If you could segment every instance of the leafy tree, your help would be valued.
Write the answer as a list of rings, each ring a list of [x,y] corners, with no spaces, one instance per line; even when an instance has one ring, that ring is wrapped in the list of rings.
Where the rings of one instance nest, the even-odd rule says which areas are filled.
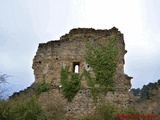
[[[147,84],[149,85],[144,85],[142,89],[141,88],[141,92],[140,99],[143,100],[151,99],[152,97],[156,95],[153,91],[157,89],[158,89],[160,81],[158,79],[158,82],[152,83]]]
[[[129,91],[132,92],[134,96],[139,96],[141,91],[141,89],[140,88],[134,89],[136,88],[133,88]]]
[[[149,97],[147,85],[144,85],[141,91],[140,99],[143,100],[149,99]]]

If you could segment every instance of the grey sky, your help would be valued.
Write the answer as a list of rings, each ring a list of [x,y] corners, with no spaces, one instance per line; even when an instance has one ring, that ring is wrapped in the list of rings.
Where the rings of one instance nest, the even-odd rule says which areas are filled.
[[[125,57],[126,64],[125,65],[125,73],[133,77],[132,86],[136,88],[141,87],[145,84],[157,81],[160,77],[160,62],[160,54],[159,50],[160,46],[160,21],[160,1],[156,0],[153,1],[149,0],[104,0],[35,0],[0,0],[0,72],[8,74],[12,76],[9,80],[10,84],[7,86],[12,87],[10,94],[13,91],[18,91],[25,88],[33,83],[34,79],[32,67],[32,60],[36,52],[39,43],[46,42],[50,40],[54,40],[59,39],[59,37],[69,32],[70,29],[80,27],[91,27],[97,29],[109,29],[115,26],[123,33],[126,45],[128,52]]]

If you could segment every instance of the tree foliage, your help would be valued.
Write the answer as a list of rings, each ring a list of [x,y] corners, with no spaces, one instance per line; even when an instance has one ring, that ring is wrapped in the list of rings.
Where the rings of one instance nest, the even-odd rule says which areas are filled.
[[[140,96],[141,89],[140,88],[134,89],[136,88],[133,88],[129,91],[132,92],[134,96]]]
[[[152,97],[156,96],[158,92],[159,94],[160,90],[159,92],[160,88],[160,80],[156,81],[158,82],[152,83],[147,84],[149,85],[145,85],[141,88],[143,89],[137,88],[138,89],[133,88],[129,91],[132,92],[135,96],[139,96],[140,94],[140,99],[138,100],[142,101],[150,99],[152,99]]]
[[[154,83],[149,83],[148,85],[144,85],[142,89],[141,88],[141,93],[140,98],[141,100],[145,100],[150,99],[154,96],[155,96],[153,92],[151,92],[155,89],[159,89],[156,87],[158,87],[158,83],[156,82]]]

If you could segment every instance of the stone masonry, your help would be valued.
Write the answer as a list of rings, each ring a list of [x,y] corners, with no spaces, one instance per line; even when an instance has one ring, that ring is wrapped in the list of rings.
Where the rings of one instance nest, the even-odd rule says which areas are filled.
[[[126,53],[124,40],[123,35],[117,28],[113,27],[112,29],[106,30],[97,30],[90,28],[83,28],[73,29],[67,34],[61,37],[60,40],[51,41],[44,43],[39,44],[39,46],[35,56],[33,60],[33,65],[32,67],[34,71],[35,79],[35,84],[41,83],[43,74],[45,74],[47,83],[53,79],[52,85],[52,89],[47,92],[42,93],[39,98],[39,101],[46,106],[49,104],[55,104],[60,103],[67,112],[66,113],[67,118],[75,117],[79,117],[93,112],[93,111],[99,103],[108,101],[114,104],[118,107],[126,108],[132,104],[132,100],[128,92],[131,87],[130,80],[133,78],[124,74],[124,56]],[[115,35],[117,43],[119,53],[118,54],[118,64],[116,72],[114,77],[115,79],[115,93],[107,92],[107,94],[99,94],[97,102],[94,101],[92,95],[90,88],[87,86],[85,78],[86,77],[82,77],[80,90],[74,98],[72,102],[68,102],[66,98],[63,96],[62,89],[58,88],[61,85],[60,80],[60,73],[61,67],[69,66],[69,70],[74,72],[77,65],[78,67],[78,74],[82,74],[84,69],[88,71],[90,70],[89,66],[85,60],[86,42],[94,42],[96,38],[106,43],[110,35]]]

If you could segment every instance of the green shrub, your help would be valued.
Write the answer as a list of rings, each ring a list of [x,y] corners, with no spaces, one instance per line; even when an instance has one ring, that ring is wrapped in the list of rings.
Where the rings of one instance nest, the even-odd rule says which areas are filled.
[[[47,120],[65,120],[65,115],[66,111],[64,110],[62,105],[60,104],[47,104],[46,111],[48,112],[46,114]]]
[[[116,110],[115,106],[108,103],[104,103],[102,104],[101,104],[96,108],[94,113],[93,114],[81,119],[82,120],[115,120],[116,118],[117,111]]]
[[[16,106],[15,105],[14,112],[15,116],[17,120],[38,120],[36,119],[41,117],[41,107],[36,100],[35,97],[32,97],[28,100],[24,101]]]
[[[109,103],[105,103],[101,104],[96,108],[94,113],[90,115],[88,115],[85,117],[81,119],[78,120],[147,120],[145,119],[154,120],[159,120],[159,116],[158,115],[160,114],[155,114],[153,113],[149,114],[144,111],[140,111],[137,109],[133,107],[126,109],[122,109],[118,108],[113,105],[112,105]],[[157,115],[157,118],[143,118],[143,115],[147,116],[148,115],[154,115],[152,114]],[[129,118],[129,114],[131,116],[135,115],[139,117],[137,118]]]
[[[99,120],[97,119],[104,120],[113,120],[115,118],[116,114],[116,110],[115,106],[108,103],[104,104],[102,104],[97,107],[96,110],[94,114],[96,119]]]
[[[36,98],[35,97],[31,97],[31,98],[27,100],[25,99],[17,101],[11,100],[13,101],[0,101],[0,120],[41,120],[43,119],[41,109],[41,107],[36,100]]]
[[[13,114],[12,107],[5,101],[0,101],[0,120],[13,120],[14,116],[12,116]]]

